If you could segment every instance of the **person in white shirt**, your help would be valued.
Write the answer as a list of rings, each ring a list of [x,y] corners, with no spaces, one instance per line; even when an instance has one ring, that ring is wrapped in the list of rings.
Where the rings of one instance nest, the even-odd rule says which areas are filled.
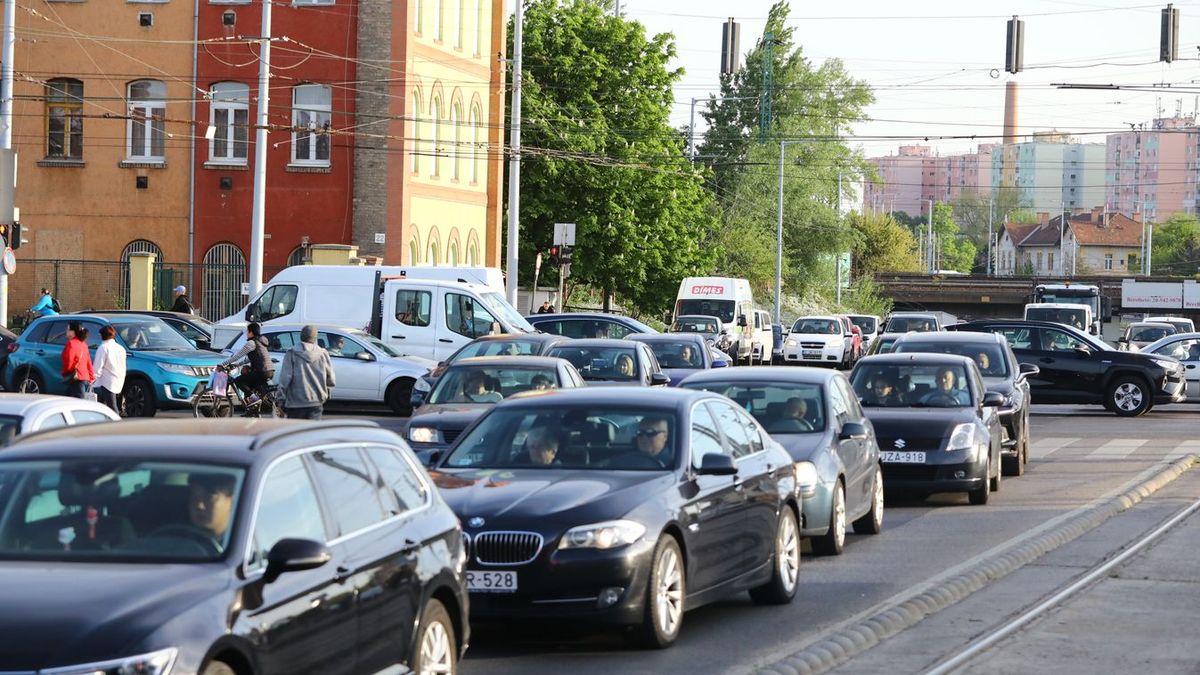
[[[115,341],[115,330],[110,324],[100,327],[101,345],[97,348],[93,361],[93,368],[96,377],[94,388],[98,402],[107,405],[119,414],[120,410],[117,397],[121,393],[126,375],[126,353],[124,348]]]

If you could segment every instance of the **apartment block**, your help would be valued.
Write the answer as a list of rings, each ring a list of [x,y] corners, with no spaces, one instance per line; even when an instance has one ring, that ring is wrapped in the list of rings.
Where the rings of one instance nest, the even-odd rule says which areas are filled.
[[[874,165],[877,175],[876,179],[865,181],[864,192],[864,211],[889,212],[904,212],[911,215],[923,214],[922,199],[926,199],[925,192],[927,168],[926,161],[932,158],[931,150],[928,146],[909,145],[899,147],[897,154],[868,159]]]
[[[1200,139],[1194,117],[1178,117],[1154,119],[1148,129],[1138,129],[1108,135],[1106,141],[1105,204],[1109,210],[1129,215],[1135,212],[1145,212],[1150,221],[1163,220],[1176,213],[1195,213],[1197,197],[1197,144]]]

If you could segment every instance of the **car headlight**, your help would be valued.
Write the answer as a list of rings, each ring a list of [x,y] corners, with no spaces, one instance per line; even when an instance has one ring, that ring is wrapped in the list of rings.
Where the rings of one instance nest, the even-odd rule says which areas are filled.
[[[177,656],[177,649],[173,647],[145,654],[107,661],[46,669],[37,672],[49,675],[167,675],[172,668]]]
[[[785,341],[785,346],[790,347],[796,347],[798,343],[797,342],[797,341],[793,339],[789,339]]]
[[[952,451],[969,449],[974,445],[975,431],[975,425],[971,423],[963,423],[956,426],[950,436],[950,439],[947,445],[947,451]]]
[[[1177,367],[1177,363],[1173,361],[1165,359],[1157,358],[1150,359],[1157,365],[1165,370],[1170,371],[1174,371]]]
[[[195,372],[192,366],[183,364],[163,363],[158,363],[159,368],[167,372],[189,376],[194,376]]]
[[[415,427],[411,427],[408,431],[409,440],[418,443],[437,443],[440,439],[440,434],[438,429],[430,427],[420,426]]]
[[[803,495],[810,495],[815,493],[815,489],[818,482],[818,473],[814,463],[806,461],[799,461],[794,464],[797,486]]]
[[[428,393],[431,389],[430,383],[423,377],[415,379],[413,386],[413,390],[415,391]]]
[[[576,527],[569,530],[563,535],[559,546],[559,550],[574,549],[599,549],[603,550],[615,548],[633,543],[643,536],[646,530],[645,526],[633,521],[625,520],[615,520]]]

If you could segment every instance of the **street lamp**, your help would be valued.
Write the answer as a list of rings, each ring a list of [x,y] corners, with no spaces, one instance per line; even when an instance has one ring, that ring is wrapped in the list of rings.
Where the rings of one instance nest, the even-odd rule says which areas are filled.
[[[688,153],[689,161],[695,162],[695,111],[697,102],[703,100],[711,100],[715,102],[721,101],[738,100],[756,100],[760,97],[719,97],[710,99],[709,97],[692,97],[690,100],[690,112]]]

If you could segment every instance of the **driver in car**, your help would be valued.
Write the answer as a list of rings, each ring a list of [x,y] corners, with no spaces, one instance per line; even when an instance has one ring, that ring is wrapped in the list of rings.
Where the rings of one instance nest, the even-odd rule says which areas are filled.
[[[813,431],[812,423],[807,419],[808,407],[808,401],[800,397],[791,397],[786,401],[781,419],[771,430],[776,433],[793,433]]]
[[[980,351],[974,355],[974,359],[981,373],[986,376],[995,374],[992,369],[988,353],[984,351]]]
[[[664,417],[652,415],[648,415],[640,420],[635,437],[635,446],[642,461],[636,463],[643,466],[649,460],[655,465],[663,468],[667,467],[670,461],[670,453],[666,451],[669,440],[669,421]]]
[[[233,493],[236,485],[236,478],[230,474],[210,473],[194,473],[189,476],[188,485],[189,489],[188,508],[190,524],[210,536],[220,547],[224,547],[225,537],[232,520]]]
[[[956,388],[957,378],[953,368],[943,367],[938,370],[935,383],[937,387],[921,398],[921,404],[932,405],[967,405],[969,402],[966,391]]]

